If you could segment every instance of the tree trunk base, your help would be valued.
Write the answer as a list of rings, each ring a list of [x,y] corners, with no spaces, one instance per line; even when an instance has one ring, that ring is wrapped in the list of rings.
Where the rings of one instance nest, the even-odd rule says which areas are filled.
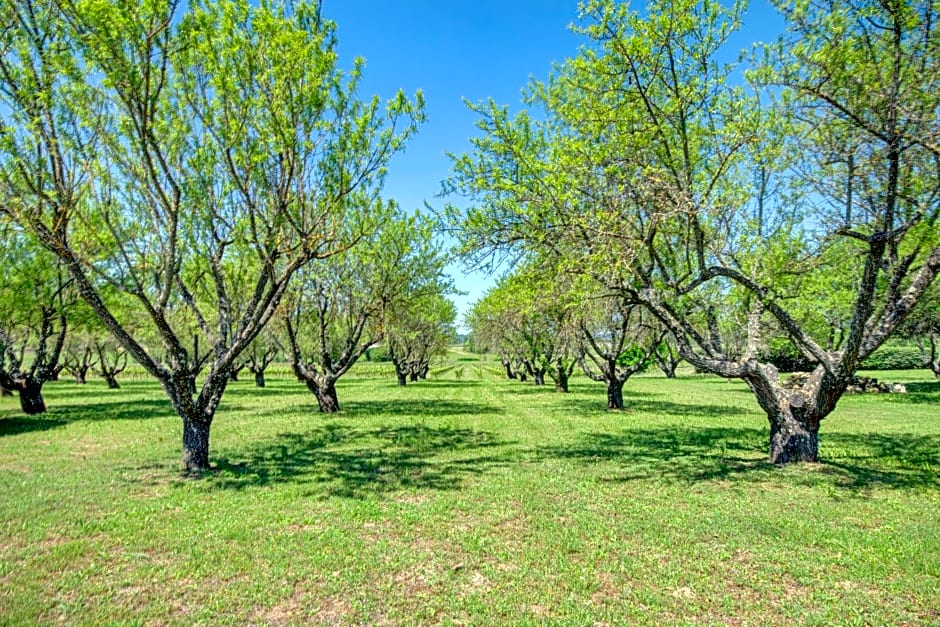
[[[318,402],[320,413],[334,413],[338,412],[340,408],[337,394],[335,386],[331,385],[326,386],[321,386],[316,396]]]
[[[616,381],[609,381],[607,385],[608,410],[624,410],[623,389],[623,383],[615,380]]]
[[[794,420],[772,421],[769,448],[769,462],[779,465],[802,462],[818,462],[818,424],[815,428],[806,426]]]
[[[184,469],[187,474],[201,474],[210,470],[209,457],[209,439],[211,422],[206,420],[195,420],[184,418],[183,431],[183,461]]]
[[[22,411],[27,415],[35,415],[45,413],[47,409],[41,392],[42,388],[42,384],[32,380],[27,380],[18,390],[19,398]]]

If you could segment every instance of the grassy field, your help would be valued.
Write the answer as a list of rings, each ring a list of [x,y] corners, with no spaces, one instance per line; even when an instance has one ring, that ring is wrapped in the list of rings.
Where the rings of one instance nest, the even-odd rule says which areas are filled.
[[[767,424],[742,384],[691,374],[672,382],[652,375],[632,379],[625,388],[626,412],[606,412],[603,387],[578,377],[569,395],[497,378],[490,367],[463,361],[439,370],[430,380],[398,389],[381,365],[367,364],[339,384],[341,414],[318,415],[314,397],[285,373],[271,377],[267,389],[257,390],[250,380],[231,384],[213,427],[212,456],[218,471],[197,480],[179,476],[180,426],[155,383],[128,377],[122,390],[112,391],[96,380],[83,387],[64,381],[47,385],[48,414],[37,419],[20,416],[16,399],[0,398],[0,624],[557,624],[940,625],[940,385],[925,372],[884,373],[882,379],[910,383],[909,395],[847,397],[821,428],[821,463],[780,469],[766,464]]]

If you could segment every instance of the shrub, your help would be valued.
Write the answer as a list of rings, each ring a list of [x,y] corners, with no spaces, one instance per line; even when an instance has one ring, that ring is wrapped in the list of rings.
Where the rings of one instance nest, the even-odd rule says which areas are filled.
[[[807,358],[803,355],[790,343],[788,339],[779,337],[771,340],[765,352],[760,358],[772,364],[782,372],[803,372],[812,371],[816,366],[816,362]]]
[[[907,343],[895,342],[884,345],[867,358],[862,365],[863,369],[876,370],[887,370],[918,369],[924,367],[920,352],[916,346]]]

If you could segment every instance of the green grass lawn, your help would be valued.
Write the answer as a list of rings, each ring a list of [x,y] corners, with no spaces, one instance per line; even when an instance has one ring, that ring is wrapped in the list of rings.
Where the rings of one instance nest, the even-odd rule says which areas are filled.
[[[606,412],[603,386],[576,377],[570,395],[496,378],[492,366],[467,357],[425,381],[399,389],[379,365],[369,364],[338,384],[342,413],[323,417],[311,395],[285,373],[269,377],[269,387],[257,390],[250,380],[231,384],[212,428],[212,459],[218,470],[198,480],[180,477],[180,423],[155,383],[131,378],[116,392],[96,380],[83,387],[64,381],[46,385],[49,414],[34,419],[21,416],[16,399],[0,398],[0,624],[559,624],[940,625],[940,386],[927,372],[879,373],[882,379],[910,383],[909,395],[847,397],[822,425],[820,464],[778,468],[766,464],[767,423],[744,385],[703,376],[633,378],[625,387],[626,413]]]

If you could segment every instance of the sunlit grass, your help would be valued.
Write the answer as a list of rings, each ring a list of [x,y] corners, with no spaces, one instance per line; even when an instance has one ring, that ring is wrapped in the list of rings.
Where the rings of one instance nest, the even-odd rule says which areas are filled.
[[[907,395],[846,397],[821,430],[821,464],[776,468],[766,463],[767,422],[742,384],[689,374],[673,382],[651,374],[630,379],[625,390],[626,412],[606,412],[603,388],[578,377],[568,395],[496,378],[492,362],[462,356],[432,371],[429,380],[398,389],[388,364],[366,363],[338,386],[342,413],[323,417],[310,393],[285,372],[272,372],[267,389],[257,389],[249,379],[230,385],[211,434],[215,472],[195,481],[179,475],[180,427],[160,389],[147,379],[130,377],[116,392],[95,381],[83,387],[64,381],[47,385],[48,415],[38,418],[22,417],[15,398],[0,401],[0,623],[341,624],[664,624],[937,624],[940,578],[940,385],[926,372],[880,373],[879,378],[913,383]]]

